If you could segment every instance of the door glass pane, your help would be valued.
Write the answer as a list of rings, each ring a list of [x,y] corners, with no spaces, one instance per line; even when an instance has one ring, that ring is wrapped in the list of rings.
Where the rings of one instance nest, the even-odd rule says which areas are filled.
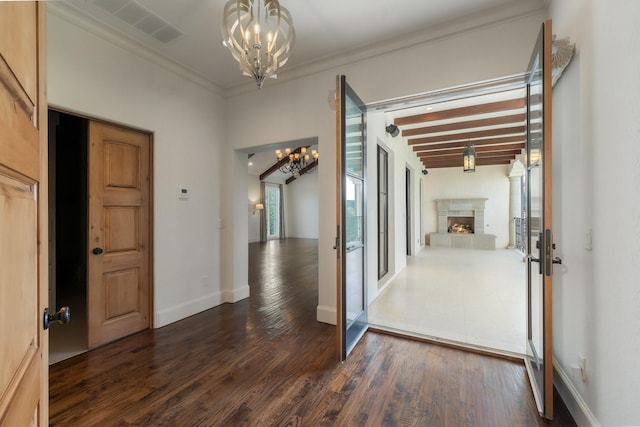
[[[377,164],[378,178],[378,280],[388,273],[388,153],[380,147],[378,147],[378,160]]]
[[[341,200],[342,247],[341,266],[341,332],[341,356],[344,360],[368,328],[367,317],[365,277],[365,216],[366,212],[365,201],[365,143],[365,105],[347,84],[345,78],[341,75],[338,91],[341,100],[340,109],[340,138],[341,172],[340,176]]]
[[[363,177],[363,166],[364,160],[363,156],[364,132],[364,125],[363,114],[356,103],[350,98],[346,97],[345,120],[345,142],[346,172],[359,177]]]
[[[350,176],[346,176],[345,197],[345,211],[346,221],[345,226],[347,250],[363,243],[363,180]]]
[[[347,310],[346,316],[347,328],[364,310],[364,276],[363,265],[364,261],[363,254],[363,180],[346,175],[345,200],[345,214],[346,220],[345,224],[346,244],[346,302]]]

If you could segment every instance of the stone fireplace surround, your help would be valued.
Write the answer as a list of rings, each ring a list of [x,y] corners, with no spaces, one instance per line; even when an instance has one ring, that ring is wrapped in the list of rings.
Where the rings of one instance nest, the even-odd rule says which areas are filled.
[[[430,233],[430,245],[437,247],[470,248],[494,250],[496,236],[484,233],[485,222],[484,215],[487,198],[462,198],[458,199],[436,199],[437,206],[438,218],[437,223],[438,231],[434,233]],[[474,233],[464,234],[448,233],[448,217],[473,217]]]

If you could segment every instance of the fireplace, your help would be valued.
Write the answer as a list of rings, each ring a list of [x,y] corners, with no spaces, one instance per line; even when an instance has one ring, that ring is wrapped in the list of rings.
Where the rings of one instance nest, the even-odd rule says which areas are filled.
[[[468,217],[450,216],[447,218],[447,222],[448,226],[447,229],[449,233],[460,234],[474,234],[474,217]]]
[[[495,249],[495,235],[485,234],[485,204],[488,199],[484,198],[466,199],[440,199],[436,200],[437,206],[437,232],[430,234],[430,246],[436,246],[482,249]]]

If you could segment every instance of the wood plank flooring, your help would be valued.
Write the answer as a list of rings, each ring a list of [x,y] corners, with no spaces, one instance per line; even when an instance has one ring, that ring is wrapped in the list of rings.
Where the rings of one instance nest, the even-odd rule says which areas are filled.
[[[520,363],[375,333],[367,333],[346,362],[340,364],[336,359],[334,327],[316,322],[317,290],[317,241],[304,238],[250,245],[250,298],[235,304],[226,304],[159,329],[142,332],[51,366],[50,371],[50,420],[52,426],[256,426],[575,426],[560,400],[556,405],[557,419],[551,422],[539,418],[529,386],[524,366]]]

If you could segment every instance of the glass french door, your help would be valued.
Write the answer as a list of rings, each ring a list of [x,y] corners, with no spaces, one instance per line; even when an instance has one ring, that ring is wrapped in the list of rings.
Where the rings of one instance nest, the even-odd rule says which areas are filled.
[[[338,313],[337,326],[337,343],[340,360],[345,360],[358,341],[366,331],[368,326],[367,313],[367,298],[365,282],[365,184],[365,107],[359,96],[347,85],[345,76],[337,76],[337,106],[336,110],[337,132],[337,227],[336,247],[338,260],[337,267],[337,309]]]
[[[525,359],[528,373],[540,414],[546,418],[552,419],[553,414],[552,289],[552,264],[558,261],[553,259],[552,206],[551,168],[552,162],[551,115],[551,22],[547,21],[543,25],[538,37],[530,63],[527,75],[527,173],[526,177],[527,187],[526,207],[527,211],[527,279],[528,299],[527,322],[527,351]]]

